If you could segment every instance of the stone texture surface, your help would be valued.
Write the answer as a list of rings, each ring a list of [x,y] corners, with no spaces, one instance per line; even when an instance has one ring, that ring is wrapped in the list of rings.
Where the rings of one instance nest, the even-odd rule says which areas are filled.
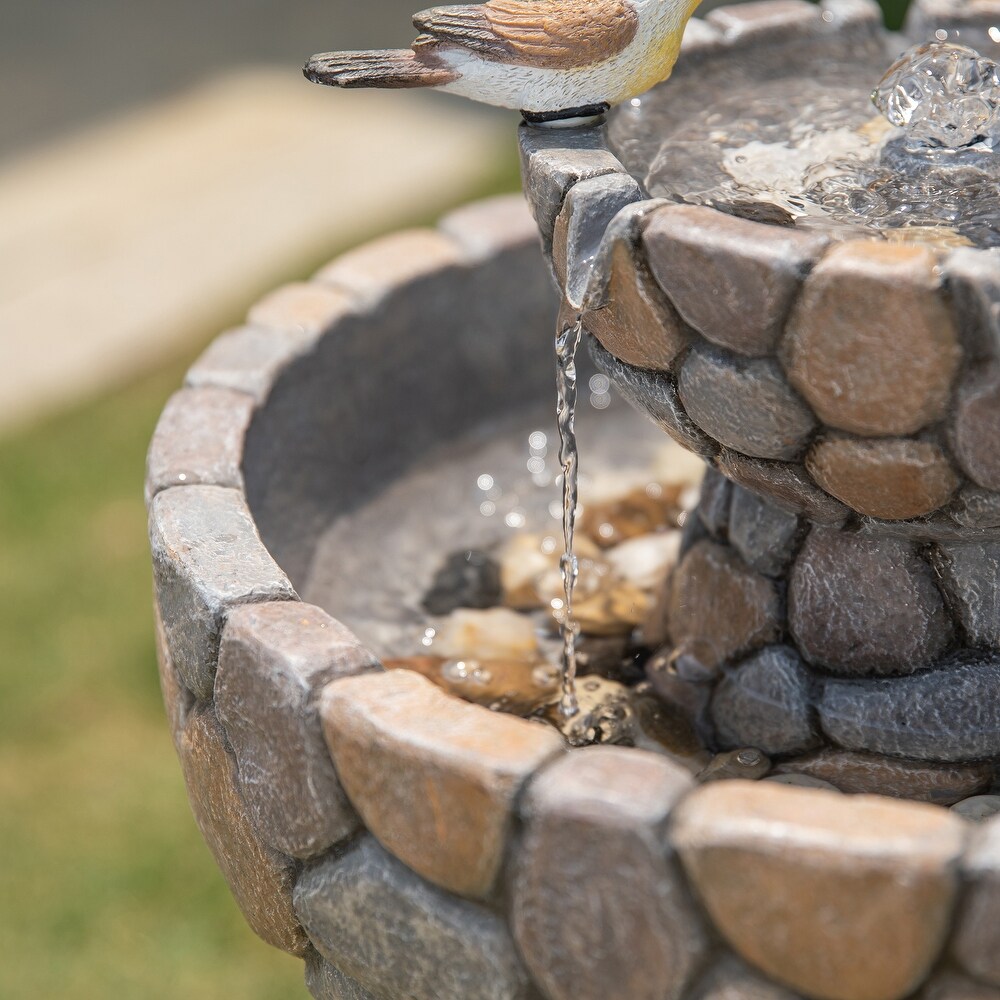
[[[787,228],[760,225],[701,206],[673,205],[655,212],[646,228],[644,239],[652,272],[684,320],[717,345],[748,355],[770,354],[780,337],[786,316],[806,274],[827,243],[824,238]]]
[[[996,648],[1000,647],[1000,542],[967,542],[963,543],[943,543],[937,546],[934,562],[953,611],[957,614],[968,643],[973,646]]]
[[[761,976],[737,958],[728,955],[715,964],[698,985],[691,1000],[800,1000],[799,996]]]
[[[927,667],[948,646],[952,628],[930,567],[921,560],[914,545],[902,539],[866,537],[822,527],[814,527],[796,558],[789,580],[789,626],[798,647],[808,661],[836,673],[851,675],[905,674]]]
[[[180,741],[188,716],[194,705],[195,699],[192,693],[185,688],[178,675],[174,666],[159,608],[154,606],[154,618],[158,672],[161,691],[171,735],[175,748],[179,753]]]
[[[722,32],[730,43],[765,39],[771,44],[777,39],[798,39],[816,30],[820,23],[815,6],[798,0],[779,0],[773,3],[734,4],[710,11],[707,16],[708,22]]]
[[[290,860],[267,848],[258,838],[239,793],[236,763],[226,749],[223,731],[211,708],[198,708],[190,714],[180,739],[179,756],[195,820],[250,927],[267,943],[297,955],[305,954],[309,943],[293,911],[291,894],[294,871]]]
[[[363,303],[373,303],[402,286],[463,262],[463,255],[460,246],[446,234],[430,229],[414,229],[400,231],[369,242],[340,256],[316,273],[314,280],[322,284],[329,284],[348,293]]]
[[[696,347],[687,354],[679,375],[678,388],[681,401],[690,417],[710,436],[730,448],[753,457],[786,460],[794,459],[803,449],[816,425],[810,410],[787,382],[778,364],[769,358],[748,359]]]
[[[949,805],[989,788],[992,778],[992,766],[985,764],[955,765],[933,765],[918,761],[834,749],[822,751],[783,762],[775,769],[778,773],[808,775],[828,782],[843,792],[854,794],[879,794],[899,798],[930,802],[940,805]]]
[[[712,467],[707,467],[701,485],[698,505],[695,512],[711,536],[716,540],[725,541],[728,534],[733,488],[732,483]]]
[[[222,637],[215,686],[216,709],[237,757],[241,790],[259,835],[275,849],[299,858],[316,856],[355,831],[360,823],[342,790],[325,743],[317,705],[323,687],[332,680],[378,669],[377,661],[345,627],[318,608],[294,601],[236,607],[229,615]]]
[[[295,358],[309,351],[313,347],[316,337],[301,331],[283,331],[244,326],[226,332],[215,339],[195,362],[186,374],[185,385],[194,388],[214,386],[247,393],[259,403],[265,400],[280,372]]]
[[[975,358],[994,359],[1000,358],[1000,251],[994,249],[988,252],[970,248],[959,248],[950,253],[944,263],[945,275],[956,311],[959,329],[968,352]],[[974,48],[976,42],[969,42]]]
[[[789,378],[826,424],[862,435],[907,435],[943,416],[961,353],[954,324],[940,291],[935,256],[925,248],[853,240],[833,247],[811,274],[789,320],[784,352]]]
[[[758,572],[775,577],[782,575],[791,561],[799,535],[801,523],[799,518],[746,489],[734,487],[729,516],[728,535],[730,543],[747,563]]]
[[[710,782],[735,780],[757,781],[765,777],[771,771],[771,760],[756,748],[748,747],[715,755],[712,759],[697,775],[698,783],[703,784]]]
[[[808,672],[795,650],[786,646],[771,646],[762,650],[727,672],[716,688],[711,701],[710,712],[719,746],[725,749],[753,746],[772,756],[802,752],[818,744],[819,736],[811,708]]]
[[[980,822],[990,819],[1000,813],[1000,794],[984,794],[982,795],[973,795],[958,802],[951,807],[954,813],[971,822]]]
[[[827,681],[818,707],[822,726],[829,737],[845,748],[867,750],[895,756],[942,761],[966,761],[1000,756],[1000,656],[967,653],[930,671],[909,677],[855,681]]]
[[[243,481],[241,466],[243,439],[254,410],[254,399],[245,393],[219,388],[181,389],[169,399],[159,420],[147,457],[145,492],[147,506],[156,493],[172,486],[188,484],[205,484],[242,489]]]
[[[664,372],[652,372],[621,362],[601,346],[594,337],[589,339],[589,349],[596,366],[611,379],[621,394],[638,410],[646,413],[677,442],[697,455],[709,460],[718,453],[720,447],[691,420],[680,401],[674,376]]]
[[[890,520],[911,518],[930,513],[948,502],[959,485],[959,480],[943,450],[932,442],[901,438],[876,440],[841,437],[829,437],[815,444],[806,459],[807,469],[821,487],[863,515]]]
[[[720,664],[734,656],[776,640],[781,632],[781,610],[779,596],[773,582],[749,569],[732,551],[709,541],[703,541],[695,545],[682,560],[672,580],[668,607],[668,626],[671,637],[676,644],[699,642],[703,648],[703,656],[710,665]]]
[[[817,487],[800,464],[751,458],[729,449],[722,449],[716,465],[731,480],[750,491],[769,498],[780,507],[792,513],[804,515],[821,524],[838,524],[843,522],[850,512],[846,506]]]
[[[334,325],[339,320],[352,313],[355,302],[355,297],[345,291],[315,282],[297,282],[285,285],[273,291],[252,306],[248,315],[248,321],[252,326],[268,329],[297,332],[316,337]]]
[[[872,797],[847,797],[824,791],[764,783],[720,782],[695,791],[676,810],[672,838],[697,891],[722,935],[743,958],[776,980],[817,1000],[899,1000],[920,985],[943,947],[957,888],[956,869],[967,827],[947,811],[930,806]]]
[[[618,240],[610,253],[606,306],[586,314],[585,328],[610,352],[625,363],[645,369],[669,370],[678,353],[686,346],[690,337],[688,330],[642,263],[627,244]]]
[[[200,698],[209,698],[212,693],[221,631],[227,611],[240,604],[297,598],[289,580],[271,558],[261,542],[243,496],[236,490],[210,486],[184,486],[161,491],[152,501],[149,526],[156,598],[176,669],[186,686]]]
[[[438,229],[461,247],[470,260],[484,262],[505,249],[526,245],[537,245],[539,241],[538,231],[524,196],[519,193],[501,195],[476,201],[453,210],[439,221]]]
[[[984,528],[1000,527],[1000,494],[974,485],[966,485],[960,490],[951,507],[950,515],[961,527]]]
[[[679,872],[666,847],[666,823],[677,800],[693,785],[690,775],[662,757],[638,750],[613,747],[595,747],[573,752],[542,772],[529,786],[523,808],[527,826],[515,864],[512,895],[513,933],[528,967],[550,1000],[601,1000],[618,995],[633,1000],[663,1000],[679,997],[700,963],[707,943],[699,916],[689,900]]]
[[[305,984],[314,1000],[380,1000],[375,995],[366,989],[359,983],[344,974],[313,949],[305,959]]]
[[[956,921],[956,930],[953,942],[953,953],[963,968],[979,980],[1000,988],[1000,818],[992,818],[978,827],[963,863],[963,872],[969,881]]]
[[[1000,1000],[1000,991],[952,971],[948,971],[935,976],[918,995],[916,1000]]]
[[[990,490],[1000,490],[1000,449],[995,445],[1000,438],[1000,374],[991,368],[968,381],[960,390],[955,410],[952,437],[956,457],[964,472],[978,485]]]
[[[307,866],[295,888],[295,909],[317,948],[332,963],[379,998],[405,997],[409,1000],[529,1000],[531,993],[528,979],[503,920],[480,906],[455,898],[423,881],[367,837],[341,858],[330,855]]]
[[[463,896],[484,897],[491,892],[500,869],[513,817],[515,797],[528,776],[563,749],[560,736],[546,727],[465,703],[444,693],[423,676],[399,669],[388,673],[340,680],[327,686],[320,705],[326,738],[344,788],[369,829],[383,845],[420,875]]]

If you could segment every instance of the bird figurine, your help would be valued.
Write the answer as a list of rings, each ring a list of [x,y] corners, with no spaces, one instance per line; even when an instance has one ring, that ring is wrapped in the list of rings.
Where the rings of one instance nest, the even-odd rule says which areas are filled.
[[[482,4],[434,7],[416,14],[412,20],[419,34],[410,49],[331,52],[313,56],[304,68],[305,77],[317,83],[345,88],[433,88],[494,105],[520,110],[526,122],[541,125],[575,124],[601,117],[608,108],[638,95],[669,76],[678,55],[683,31],[700,0],[490,0]]]

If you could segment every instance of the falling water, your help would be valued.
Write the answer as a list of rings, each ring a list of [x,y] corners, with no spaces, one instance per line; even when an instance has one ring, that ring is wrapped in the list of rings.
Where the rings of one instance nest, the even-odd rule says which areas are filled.
[[[562,518],[564,551],[559,562],[564,590],[564,603],[561,620],[561,633],[563,642],[561,711],[564,717],[574,716],[579,709],[575,688],[576,668],[576,640],[579,627],[573,616],[573,593],[579,569],[574,549],[575,518],[578,501],[578,452],[575,431],[575,419],[577,396],[577,379],[576,356],[582,333],[582,313],[561,312],[557,325],[555,344],[557,368],[557,420],[560,444],[559,457],[562,473]]]

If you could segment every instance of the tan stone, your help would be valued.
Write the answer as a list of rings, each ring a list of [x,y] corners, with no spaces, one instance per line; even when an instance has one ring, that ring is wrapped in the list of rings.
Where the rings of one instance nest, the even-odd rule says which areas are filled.
[[[769,783],[718,782],[695,791],[676,810],[672,837],[696,889],[721,933],[742,957],[777,981],[818,1000],[901,1000],[922,983],[943,947],[957,890],[956,870],[967,826],[944,809],[874,797],[845,797],[836,793]]]
[[[893,520],[916,517],[933,511],[947,503],[959,485],[959,480],[942,449],[934,443],[904,438],[868,440],[832,436],[817,443],[806,458],[806,468],[820,486],[859,513],[872,517]]]
[[[1000,988],[1000,816],[986,821],[976,828],[976,833],[962,866],[968,885],[956,921],[956,929],[953,941],[953,952],[964,969],[976,978]]]
[[[961,354],[954,322],[942,296],[935,254],[921,247],[857,241],[835,246],[812,272],[788,322],[783,355],[790,380],[826,424],[862,435],[908,435],[943,416]]]
[[[282,286],[268,294],[251,308],[248,317],[249,323],[262,328],[311,334],[319,334],[350,313],[356,300],[345,291],[315,282],[298,282]]]
[[[677,525],[679,515],[682,509],[680,499],[684,491],[684,484],[651,484],[630,490],[626,494],[585,503],[577,528],[578,532],[602,548],[609,548],[629,539]]]
[[[732,551],[709,541],[700,541],[686,554],[674,575],[670,591],[668,621],[670,635],[675,644],[697,643],[709,667],[721,663],[734,656],[778,639],[781,631],[780,601],[774,583],[749,569]]]
[[[776,769],[779,773],[808,775],[829,782],[841,791],[854,794],[875,794],[935,803],[942,806],[954,803],[989,787],[992,777],[992,767],[987,764],[947,764],[939,765],[866,753],[837,750],[826,750],[784,762]]]
[[[238,791],[236,762],[226,749],[223,731],[210,708],[199,708],[191,714],[180,738],[179,754],[189,797],[197,824],[225,878],[238,905],[251,928],[267,943],[296,955],[303,955],[308,950],[309,942],[294,913],[291,894],[295,871],[290,860],[264,846],[255,832]]]
[[[313,280],[323,283],[331,284],[356,296],[366,302],[373,302],[396,287],[429,275],[448,266],[460,264],[463,256],[459,244],[443,233],[428,229],[415,229],[401,231],[370,242],[337,258],[318,272]]]
[[[669,370],[678,354],[690,341],[690,333],[646,268],[635,260],[627,244],[618,241],[611,251],[607,295],[607,305],[586,315],[585,326],[607,350],[626,363],[645,369]]]
[[[437,628],[430,651],[433,655],[457,659],[469,658],[485,659],[520,660],[530,663],[536,662],[539,656],[537,638],[533,621],[527,616],[506,608],[473,609],[469,608],[456,608]]]
[[[524,245],[540,245],[539,233],[524,195],[517,193],[500,195],[464,205],[450,212],[439,221],[438,229],[458,244],[472,260],[488,260],[503,250]]]
[[[384,674],[338,680],[326,687],[321,704],[325,735],[343,787],[369,830],[392,853],[424,878],[461,895],[481,898],[490,894],[501,866],[511,826],[515,799],[525,780],[547,760],[562,752],[563,742],[555,732],[543,726],[468,704],[448,695],[420,675],[396,669]]]

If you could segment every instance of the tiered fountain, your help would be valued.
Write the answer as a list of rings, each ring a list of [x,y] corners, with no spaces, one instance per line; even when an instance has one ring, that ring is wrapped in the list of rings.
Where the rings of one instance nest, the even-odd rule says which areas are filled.
[[[709,466],[696,510],[680,514],[679,558],[648,607],[640,594],[610,623],[595,610],[589,682],[619,695],[568,720],[550,709],[559,687],[537,673],[539,614],[511,582],[487,551],[500,539],[510,551],[552,502],[550,333],[558,307],[530,219],[518,199],[498,199],[450,215],[437,230],[402,233],[340,257],[309,282],[278,289],[206,351],[166,409],[151,448],[147,479],[164,697],[197,820],[251,926],[268,942],[304,958],[313,997],[439,1000],[983,1000],[1000,997],[1000,825],[996,767],[1000,754],[1000,254],[998,180],[1000,8],[989,0],[923,2],[910,15],[910,40],[887,36],[867,0],[774,0],[721,9],[690,25],[673,79],[611,114],[606,128],[521,129],[525,190],[567,309],[580,314],[598,370],[581,465],[681,505],[691,468],[676,445],[653,477],[663,431]],[[452,615],[448,588],[473,578],[478,606],[507,628],[493,675],[461,644],[487,620]],[[594,565],[624,564],[609,546],[625,523],[602,513],[591,533]],[[939,45],[908,55],[879,87],[880,118],[867,96],[902,49],[928,40]],[[654,422],[607,402],[607,378]],[[497,689],[500,666],[531,684]],[[594,651],[612,638],[614,670]]]

